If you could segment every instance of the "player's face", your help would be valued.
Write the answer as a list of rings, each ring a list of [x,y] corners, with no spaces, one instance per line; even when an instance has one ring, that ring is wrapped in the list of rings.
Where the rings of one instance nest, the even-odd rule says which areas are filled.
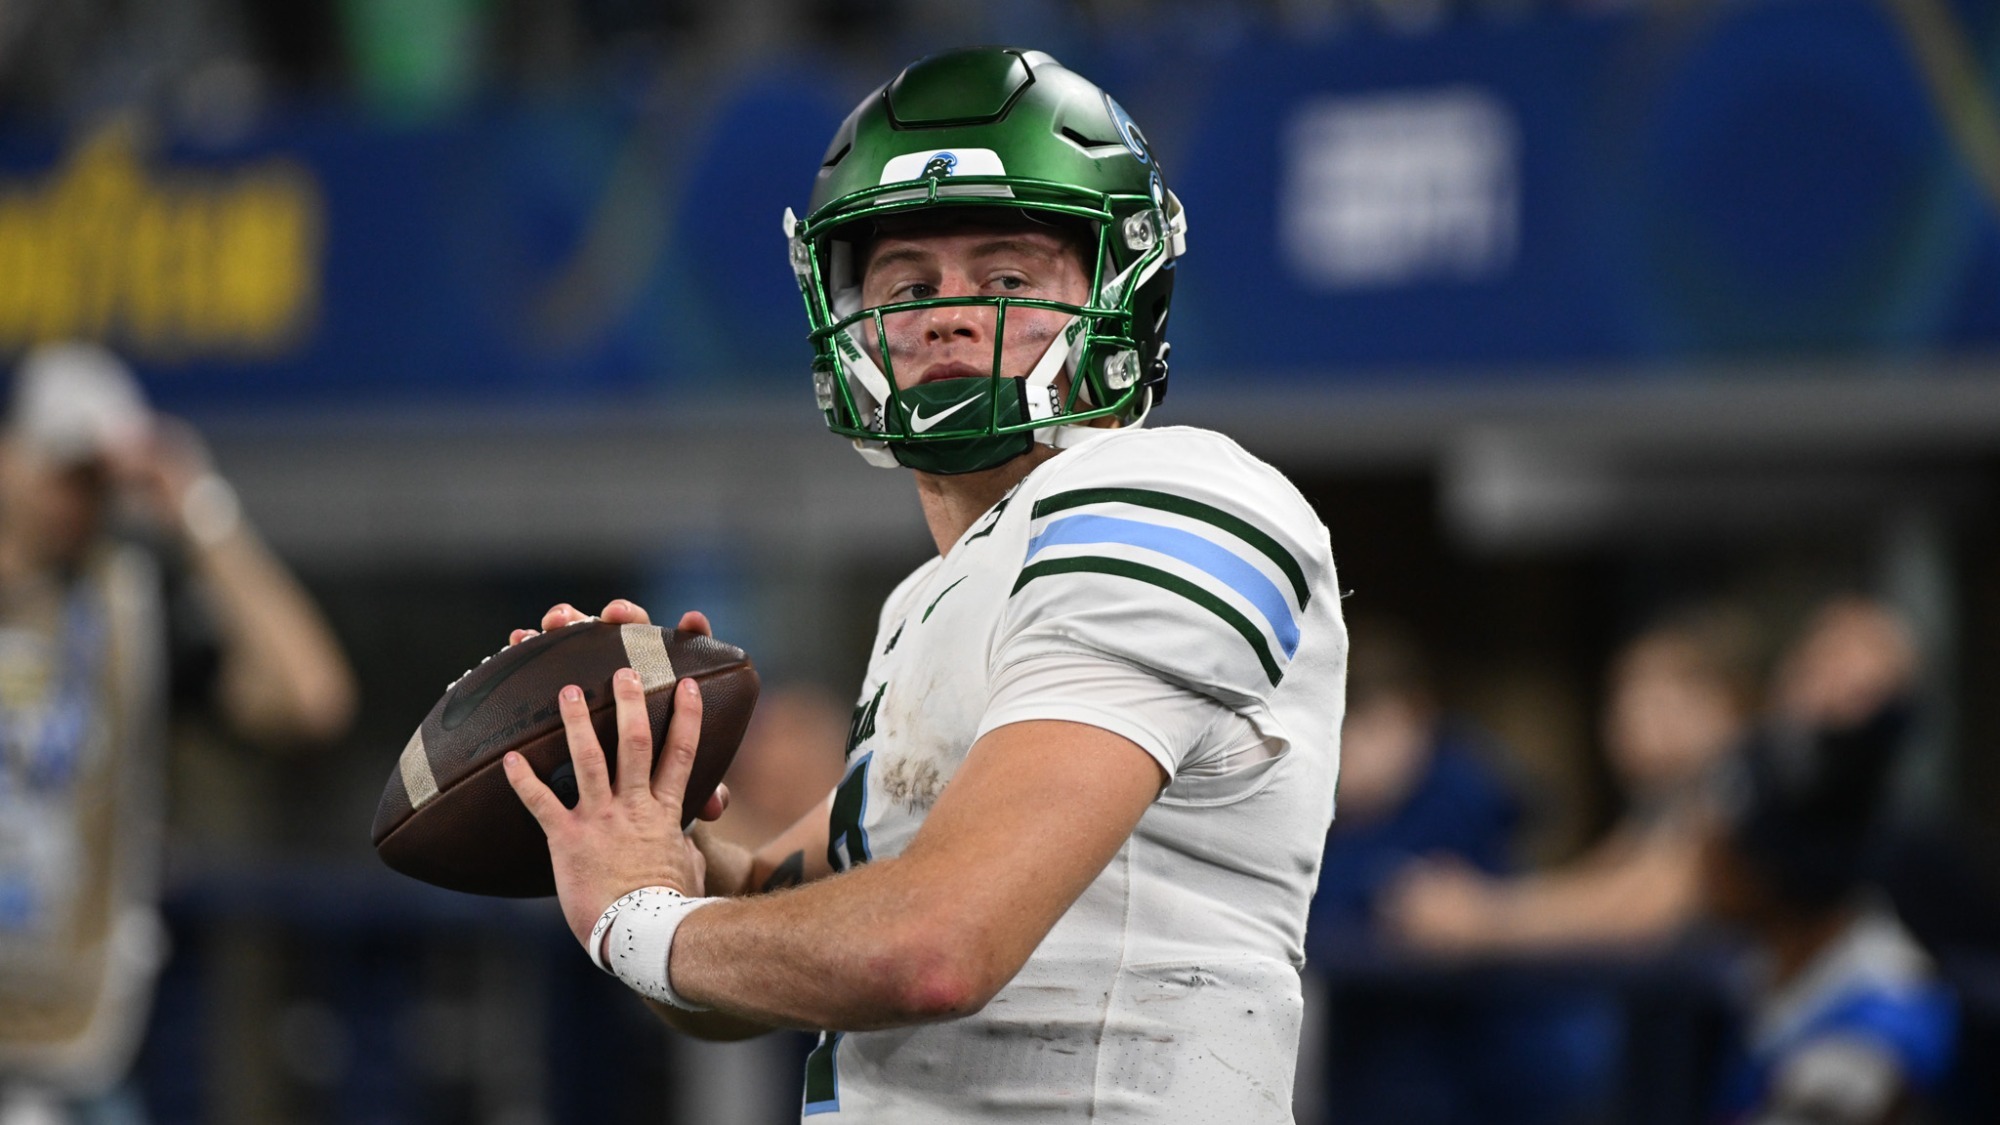
[[[1024,221],[1004,226],[909,228],[884,232],[872,243],[863,277],[862,302],[867,309],[903,301],[956,297],[1036,298],[1085,305],[1090,283],[1077,242],[1059,229]],[[895,381],[902,390],[941,379],[989,377],[993,372],[997,309],[969,304],[887,314],[882,318]],[[1068,315],[1054,310],[1008,307],[1001,349],[1001,375],[1015,379],[1026,375],[1061,332]],[[871,322],[863,329],[870,347],[878,346]]]

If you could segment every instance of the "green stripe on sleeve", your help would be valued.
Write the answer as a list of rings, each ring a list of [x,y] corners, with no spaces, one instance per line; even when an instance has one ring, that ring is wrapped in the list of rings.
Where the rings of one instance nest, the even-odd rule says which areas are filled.
[[[1152,508],[1207,522],[1252,545],[1271,560],[1289,579],[1301,609],[1306,607],[1310,599],[1305,575],[1296,558],[1278,541],[1260,528],[1231,513],[1196,500],[1156,490],[1127,488],[1087,488],[1056,493],[1036,502],[1031,513],[1033,518],[1068,509],[1092,504],[1117,502]]]
[[[1035,579],[1056,574],[1082,572],[1110,574],[1149,583],[1181,596],[1218,616],[1250,644],[1272,686],[1277,686],[1283,675],[1262,633],[1231,605],[1197,585],[1166,571],[1121,559],[1084,556],[1051,559],[1032,564],[1022,570],[1010,592],[1010,596]]]

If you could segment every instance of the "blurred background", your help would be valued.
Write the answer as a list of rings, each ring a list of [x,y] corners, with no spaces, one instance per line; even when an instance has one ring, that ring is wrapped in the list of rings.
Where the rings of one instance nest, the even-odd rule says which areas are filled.
[[[190,421],[260,537],[309,591],[351,669],[359,704],[283,754],[232,733],[198,697],[175,713],[162,893],[167,951],[123,1106],[157,1122],[776,1122],[796,1116],[800,1043],[785,1037],[725,1048],[678,1042],[577,953],[551,903],[469,899],[396,878],[370,854],[367,827],[403,743],[446,684],[551,604],[631,596],[664,617],[699,606],[763,668],[768,698],[744,765],[741,833],[810,800],[837,760],[879,599],[929,548],[911,488],[824,434],[809,391],[804,323],[778,226],[846,110],[911,58],[951,45],[1000,42],[1043,48],[1113,93],[1144,127],[1191,222],[1172,326],[1176,378],[1158,421],[1221,428],[1297,480],[1328,525],[1356,633],[1356,701],[1402,699],[1356,733],[1315,926],[1300,1121],[1715,1121],[1736,1028],[1743,929],[1708,907],[1698,841],[1741,811],[1703,786],[1769,716],[1810,712],[1798,680],[1832,603],[1870,607],[1855,644],[1879,658],[1866,701],[1908,713],[1893,760],[1871,783],[1870,901],[1892,903],[1956,1004],[1955,1050],[1922,1085],[1921,1121],[1997,1121],[2000,1040],[2000,496],[2000,8],[1981,0],[1020,0],[6,0],[0,3],[0,355],[11,366],[43,342],[95,340],[130,362],[154,407]],[[1684,693],[1659,723],[1629,715],[1649,683]],[[1714,722],[1690,732],[1691,698],[1714,689]]]

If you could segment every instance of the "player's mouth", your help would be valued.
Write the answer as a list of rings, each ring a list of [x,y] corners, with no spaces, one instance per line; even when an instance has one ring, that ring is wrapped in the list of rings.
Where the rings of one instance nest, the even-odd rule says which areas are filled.
[[[918,381],[918,385],[953,379],[980,378],[988,378],[991,374],[990,369],[981,369],[962,362],[949,362],[937,364],[925,370]]]

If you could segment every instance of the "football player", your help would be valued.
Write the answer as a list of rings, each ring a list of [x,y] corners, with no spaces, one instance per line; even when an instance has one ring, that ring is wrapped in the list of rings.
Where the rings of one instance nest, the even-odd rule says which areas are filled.
[[[657,773],[648,780],[649,733],[636,679],[620,673],[617,788],[573,687],[560,698],[583,796],[568,810],[516,755],[505,763],[514,788],[548,834],[566,917],[592,957],[693,1033],[729,1037],[780,1025],[824,1032],[807,1065],[803,1114],[841,1121],[1290,1121],[1305,917],[1333,807],[1347,644],[1325,528],[1285,478],[1221,435],[1195,428],[1139,428],[1167,387],[1166,315],[1186,222],[1141,131],[1110,96],[1041,52],[977,48],[921,59],[861,103],[823,156],[807,216],[783,224],[812,327],[814,389],[829,426],[874,463],[911,469],[937,551],[884,604],[840,782],[820,807],[754,854],[681,832],[680,796],[699,724],[699,693],[683,682]],[[639,608],[617,601],[603,616],[644,621]],[[558,605],[543,629],[584,617]]]

